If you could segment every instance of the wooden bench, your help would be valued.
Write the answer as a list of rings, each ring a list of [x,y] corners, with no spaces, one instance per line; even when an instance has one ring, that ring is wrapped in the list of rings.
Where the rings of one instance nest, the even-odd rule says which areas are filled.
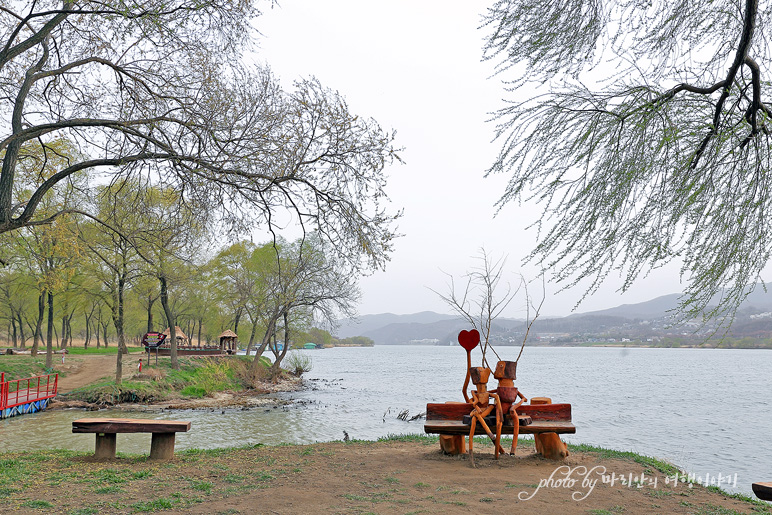
[[[531,422],[526,425],[520,424],[519,429],[519,434],[542,434],[546,433],[567,434],[572,434],[576,432],[576,428],[571,421],[571,404],[523,404],[517,410],[519,417],[530,417]],[[472,403],[427,403],[424,431],[429,434],[450,435],[468,435],[471,429],[469,423],[464,423],[464,417],[469,415],[472,410]],[[506,414],[502,429],[502,434],[513,434],[514,429],[513,420]],[[441,445],[445,451],[447,444],[463,450],[462,442],[451,444],[441,442]],[[481,424],[476,424],[475,434],[486,434]]]
[[[152,433],[150,459],[171,459],[174,455],[175,438],[176,432],[186,432],[190,430],[191,421],[132,419],[106,418],[88,418],[72,421],[72,433],[96,433],[95,458],[116,458],[116,433]]]

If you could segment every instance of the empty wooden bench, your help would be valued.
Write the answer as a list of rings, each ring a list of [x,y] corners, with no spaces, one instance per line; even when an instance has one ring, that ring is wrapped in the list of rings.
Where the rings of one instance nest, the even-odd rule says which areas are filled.
[[[150,459],[170,459],[174,457],[175,436],[177,432],[186,432],[190,430],[191,421],[132,419],[106,418],[88,418],[72,421],[72,433],[96,433],[95,458],[116,458],[116,433],[152,433]]]
[[[576,428],[571,420],[571,404],[523,404],[517,409],[518,415],[522,418],[530,417],[530,422],[525,426],[522,422],[519,427],[519,434],[543,434],[547,433],[566,434],[572,434],[576,432]],[[427,403],[426,418],[424,429],[426,433],[444,435],[468,435],[470,431],[470,424],[463,419],[469,415],[473,408],[471,403]],[[514,429],[513,420],[506,414],[502,429],[502,434],[513,434]],[[477,424],[475,434],[486,434],[481,424]],[[463,449],[462,443],[456,446]],[[493,421],[494,426],[488,427],[495,427],[495,417]]]

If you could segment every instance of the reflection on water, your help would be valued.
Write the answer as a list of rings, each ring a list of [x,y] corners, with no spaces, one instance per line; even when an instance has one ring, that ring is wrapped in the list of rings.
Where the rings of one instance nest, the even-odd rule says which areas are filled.
[[[673,462],[698,475],[738,475],[738,491],[749,493],[751,482],[771,479],[768,465],[772,460],[772,448],[757,445],[769,432],[772,421],[769,399],[769,351],[741,350],[565,348],[527,348],[519,364],[517,385],[526,396],[550,396],[554,402],[571,402],[577,434],[566,437],[569,441],[638,452]],[[177,448],[210,448],[249,444],[308,443],[342,439],[344,430],[353,438],[374,439],[391,434],[422,433],[423,421],[398,421],[397,413],[408,409],[411,416],[424,411],[426,403],[460,399],[465,370],[465,352],[459,347],[407,347],[379,346],[372,348],[342,348],[306,351],[313,361],[313,370],[306,375],[307,390],[277,396],[291,401],[288,405],[265,409],[185,410],[145,413],[113,411],[86,412],[79,410],[49,411],[0,421],[0,450],[59,448],[93,451],[94,435],[71,433],[71,420],[93,416],[192,420],[191,432],[177,434]],[[118,435],[118,451],[149,453],[150,435]],[[503,348],[502,359],[515,359],[516,348]]]

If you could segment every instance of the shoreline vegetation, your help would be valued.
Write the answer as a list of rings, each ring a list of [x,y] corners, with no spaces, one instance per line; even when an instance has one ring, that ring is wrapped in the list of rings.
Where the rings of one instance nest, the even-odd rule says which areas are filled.
[[[278,404],[282,401],[264,396],[271,393],[294,391],[302,387],[300,376],[312,366],[311,361],[302,359],[294,360],[291,353],[283,364],[290,369],[283,369],[277,379],[271,381],[271,361],[265,356],[261,357],[259,368],[255,370],[250,367],[255,356],[179,356],[180,370],[174,370],[168,357],[159,357],[157,364],[151,353],[150,363],[141,348],[129,347],[129,353],[124,356],[123,379],[120,385],[115,385],[114,376],[116,347],[105,349],[72,349],[62,360],[59,353],[52,369],[45,368],[45,353],[0,356],[0,368],[9,380],[52,373],[59,373],[59,393],[48,409],[80,408],[92,410],[111,408],[130,411],[154,409],[188,409],[262,406]],[[141,372],[138,365],[141,359],[143,364]]]
[[[375,513],[512,513],[523,509],[535,514],[568,513],[604,515],[612,514],[677,513],[700,515],[772,514],[772,505],[688,480],[674,465],[645,456],[584,445],[569,445],[571,454],[564,463],[545,460],[534,453],[533,440],[522,437],[516,457],[506,456],[494,461],[491,444],[485,438],[475,442],[477,467],[471,467],[466,456],[447,456],[440,452],[437,437],[404,434],[373,441],[352,440],[304,445],[262,446],[178,451],[171,462],[151,462],[146,456],[118,453],[117,460],[97,461],[88,453],[58,450],[0,454],[0,500],[6,510],[22,513],[58,512],[72,515],[163,512],[208,513],[333,513],[350,514]],[[66,487],[68,495],[59,494]]]

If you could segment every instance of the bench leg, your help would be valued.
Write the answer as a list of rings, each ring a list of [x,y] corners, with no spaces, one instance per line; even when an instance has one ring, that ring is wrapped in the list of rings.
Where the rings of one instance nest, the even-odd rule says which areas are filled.
[[[443,452],[450,455],[466,454],[465,435],[441,435],[439,437],[440,446]]]
[[[95,454],[95,458],[102,459],[112,459],[116,457],[116,433],[96,433]]]
[[[553,432],[536,434],[535,435],[535,445],[537,453],[541,454],[544,458],[554,460],[563,460],[570,454],[565,443],[561,441],[557,434]]]
[[[174,457],[175,433],[152,433],[150,456],[150,459],[171,459]]]

